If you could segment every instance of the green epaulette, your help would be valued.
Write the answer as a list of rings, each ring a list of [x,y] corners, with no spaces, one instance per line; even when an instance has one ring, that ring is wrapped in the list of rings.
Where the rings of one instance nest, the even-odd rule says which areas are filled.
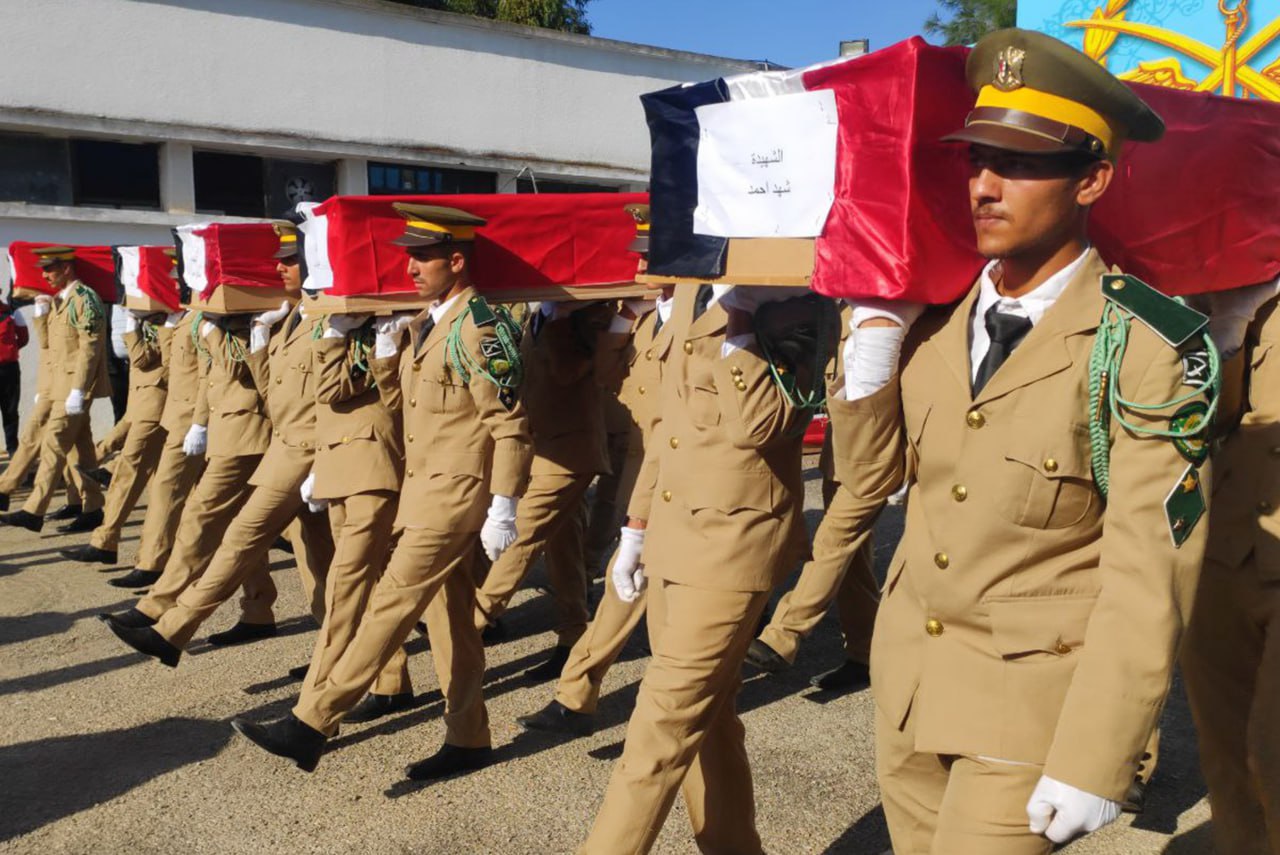
[[[1179,348],[1208,325],[1209,318],[1176,298],[1167,296],[1134,276],[1121,274],[1107,274],[1102,277],[1102,289],[1104,298],[1122,308],[1149,328],[1172,347]]]
[[[75,301],[71,301],[68,307],[68,322],[76,329],[87,330],[91,329],[106,316],[103,304],[98,294],[82,283],[76,283],[76,296],[80,297],[83,304],[83,314]]]
[[[499,388],[499,400],[509,409],[514,408],[517,398],[517,391],[523,378],[523,365],[519,350],[521,334],[519,327],[505,307],[492,307],[482,295],[473,297],[451,326],[445,341],[447,359],[452,369],[464,383],[469,383],[472,376],[476,374]],[[469,317],[477,328],[493,332],[480,340],[480,354],[473,354],[463,341],[462,330]]]

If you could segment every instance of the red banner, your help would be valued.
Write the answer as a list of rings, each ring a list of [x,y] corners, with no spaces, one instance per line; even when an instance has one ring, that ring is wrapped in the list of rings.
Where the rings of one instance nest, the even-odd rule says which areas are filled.
[[[111,246],[73,246],[75,253],[74,265],[77,277],[96,292],[104,302],[113,303],[117,301],[114,263]],[[36,249],[53,246],[68,246],[64,244],[14,241],[9,244],[9,253],[13,278],[12,288],[28,290],[51,295],[57,293],[46,284],[37,265]]]

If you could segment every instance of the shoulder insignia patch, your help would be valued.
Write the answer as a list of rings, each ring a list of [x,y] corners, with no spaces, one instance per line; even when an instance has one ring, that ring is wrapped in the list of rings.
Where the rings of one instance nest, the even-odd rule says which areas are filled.
[[[1193,401],[1179,408],[1170,419],[1169,430],[1175,434],[1171,440],[1180,455],[1194,466],[1200,466],[1208,456],[1209,446],[1207,439],[1208,432],[1206,422],[1209,409],[1208,405],[1201,401]]]
[[[1208,350],[1202,347],[1186,351],[1181,355],[1182,369],[1182,383],[1187,386],[1198,388],[1203,387],[1210,377],[1210,359]]]
[[[486,336],[480,340],[480,350],[482,355],[489,360],[503,355],[504,351],[501,343],[496,336]]]
[[[1102,278],[1102,290],[1105,298],[1128,311],[1172,347],[1179,347],[1208,324],[1208,317],[1174,298],[1165,295],[1133,276],[1120,274],[1104,274]]]
[[[508,387],[500,387],[498,395],[498,399],[508,411],[514,410],[517,400],[517,395],[515,389]]]
[[[489,305],[484,297],[478,295],[470,299],[469,305],[473,322],[478,327],[493,326],[497,321],[497,317],[493,310]]]
[[[1164,506],[1167,522],[1174,547],[1179,548],[1187,540],[1194,528],[1205,512],[1206,505],[1199,472],[1194,463],[1186,468],[1165,499]]]

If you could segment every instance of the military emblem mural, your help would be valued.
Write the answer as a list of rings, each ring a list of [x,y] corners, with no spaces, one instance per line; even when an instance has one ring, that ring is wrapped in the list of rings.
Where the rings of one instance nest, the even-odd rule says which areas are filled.
[[[1124,80],[1183,90],[1280,101],[1280,0],[1021,0],[1018,15],[1019,26],[1041,31],[1074,45]]]

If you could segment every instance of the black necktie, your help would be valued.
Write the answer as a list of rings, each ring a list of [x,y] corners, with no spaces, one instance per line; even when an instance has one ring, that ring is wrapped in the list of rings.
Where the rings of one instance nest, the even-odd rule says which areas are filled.
[[[985,326],[990,338],[989,347],[979,366],[972,384],[972,393],[975,398],[990,379],[1032,328],[1032,323],[1029,318],[999,311],[997,306],[993,305],[985,314]]]
[[[695,320],[701,316],[707,309],[713,296],[714,292],[713,286],[706,284],[700,285],[700,287],[695,299],[694,316]]]
[[[302,320],[300,312],[294,311],[289,318],[285,335],[286,339],[291,336]]]
[[[435,319],[433,315],[428,314],[417,334],[415,342],[415,353],[420,351],[425,341],[435,327]]]

